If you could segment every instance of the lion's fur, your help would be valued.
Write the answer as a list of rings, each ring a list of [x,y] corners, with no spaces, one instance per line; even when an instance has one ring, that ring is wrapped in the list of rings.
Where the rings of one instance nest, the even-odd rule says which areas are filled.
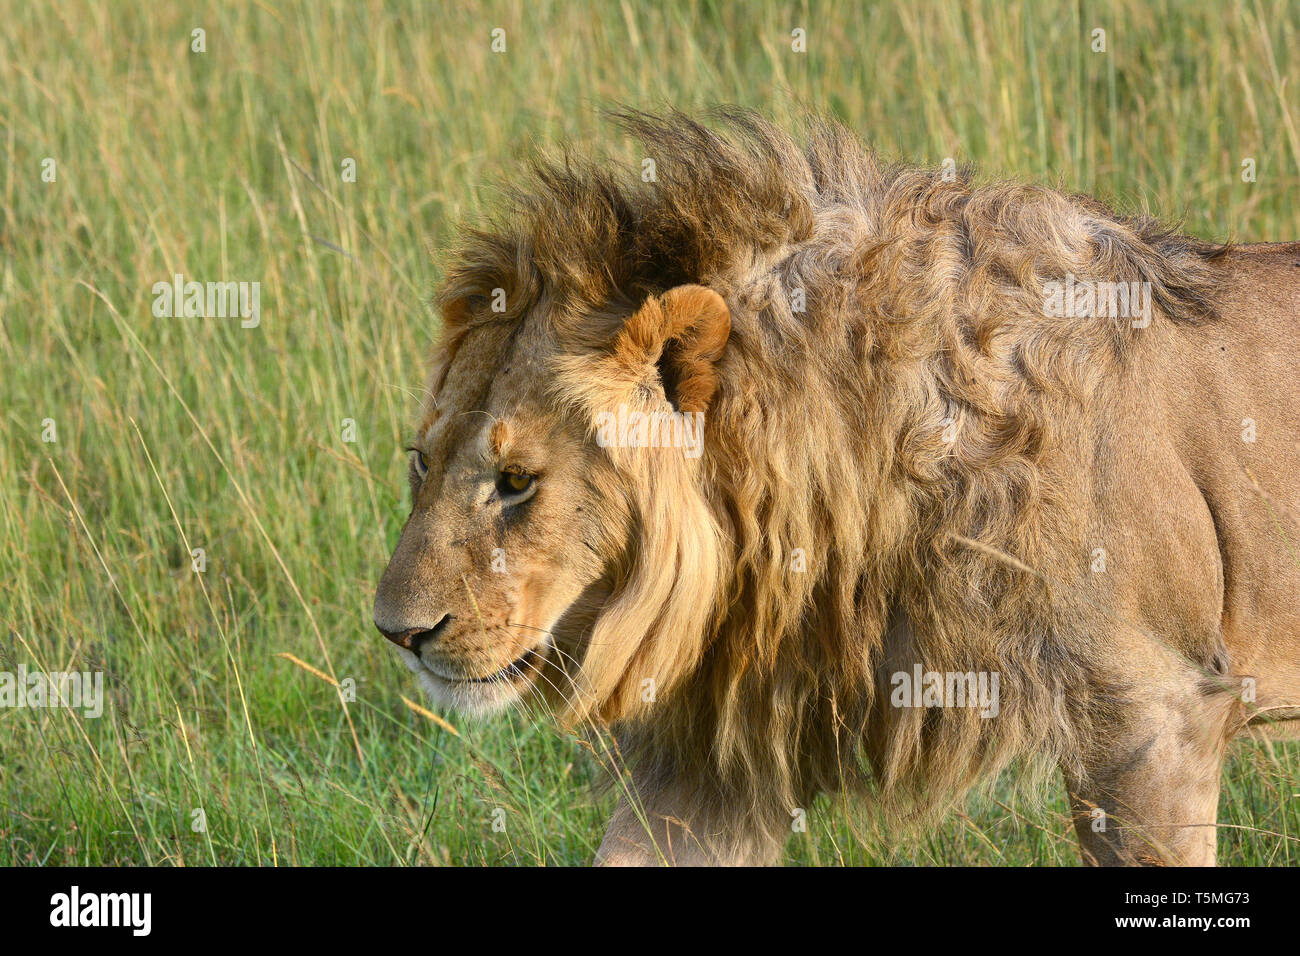
[[[633,503],[638,537],[593,636],[572,707],[613,722],[639,773],[713,781],[691,799],[702,820],[739,807],[774,827],[816,793],[874,779],[880,798],[897,809],[931,811],[1016,758],[1076,763],[1126,692],[1081,624],[1094,610],[1075,593],[1086,572],[1089,508],[1062,492],[1057,471],[1071,436],[1098,405],[1120,400],[1106,386],[1144,344],[1126,320],[1065,321],[1044,315],[1044,282],[1065,278],[1150,282],[1156,324],[1214,321],[1211,263],[1219,250],[1050,187],[974,183],[968,172],[885,164],[838,124],[810,120],[802,142],[746,112],[725,111],[709,127],[680,115],[620,114],[656,165],[657,183],[601,159],[541,161],[492,225],[467,235],[440,292],[446,321],[444,366],[469,328],[484,322],[549,322],[557,343],[555,397],[583,414],[652,397],[629,394],[612,348],[624,320],[648,298],[687,282],[715,289],[731,307],[731,332],[707,416],[703,460],[610,449]],[[1002,713],[989,721],[970,708],[913,709],[888,707],[887,675],[917,662],[927,670],[1000,673]],[[507,312],[493,315],[479,306],[498,288],[506,289]],[[653,707],[640,699],[645,677],[661,688]],[[796,548],[806,555],[806,572],[791,570]]]

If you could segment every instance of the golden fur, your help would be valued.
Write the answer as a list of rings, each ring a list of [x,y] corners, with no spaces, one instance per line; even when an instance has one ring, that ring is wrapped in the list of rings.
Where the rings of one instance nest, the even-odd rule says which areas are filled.
[[[462,673],[492,671],[549,635],[527,663],[550,702],[572,718],[613,724],[649,815],[671,819],[657,830],[624,804],[601,852],[606,862],[650,861],[677,837],[670,859],[771,860],[788,832],[790,813],[823,792],[867,786],[884,812],[927,816],[1016,760],[1065,770],[1088,857],[1102,861],[1205,861],[1207,789],[1227,741],[1250,717],[1239,688],[1260,647],[1228,645],[1231,559],[1210,476],[1188,450],[1200,441],[1223,460],[1241,410],[1228,407],[1207,439],[1178,392],[1240,306],[1227,272],[1246,254],[1179,236],[1150,220],[1122,217],[1094,200],[1032,185],[975,185],[966,173],[882,163],[839,125],[812,119],[802,143],[749,113],[727,110],[712,128],[680,115],[620,114],[656,163],[658,182],[644,184],[607,161],[541,161],[493,225],[467,233],[439,295],[446,323],[419,437],[431,479],[415,482],[413,516],[376,599],[376,621],[389,635],[431,625],[445,607],[479,622],[420,655],[482,663]],[[548,450],[534,508],[551,508],[549,520],[480,517],[481,500],[446,501],[454,475],[505,467],[509,437]],[[695,460],[672,449],[596,446],[597,416],[619,407],[704,413],[703,456]],[[970,707],[891,707],[891,674],[924,671],[999,674],[1000,712],[991,720]],[[1147,284],[1151,321],[1048,316],[1049,284],[1066,279]],[[1133,774],[1160,772],[1193,777],[1197,799],[1174,806]],[[1275,651],[1277,694],[1293,703],[1295,653]],[[515,575],[485,573],[489,543],[524,563]],[[1094,805],[1125,822],[1100,837],[1087,826]],[[452,704],[478,688],[437,686]],[[1112,556],[1110,572],[1096,572],[1097,548]],[[488,451],[466,452],[491,425]]]

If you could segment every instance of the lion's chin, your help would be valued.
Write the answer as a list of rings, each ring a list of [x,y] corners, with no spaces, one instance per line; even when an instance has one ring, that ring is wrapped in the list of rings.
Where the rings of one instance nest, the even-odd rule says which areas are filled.
[[[513,662],[489,679],[456,679],[433,671],[417,654],[402,648],[398,649],[407,666],[417,675],[421,684],[432,701],[439,706],[473,717],[485,717],[499,713],[520,701],[533,686],[538,671],[548,649],[546,641],[520,659],[528,666],[517,666],[520,662]]]

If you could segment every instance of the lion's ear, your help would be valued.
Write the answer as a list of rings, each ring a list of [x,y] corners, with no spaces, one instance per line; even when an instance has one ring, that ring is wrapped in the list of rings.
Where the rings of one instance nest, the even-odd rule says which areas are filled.
[[[620,361],[632,365],[652,365],[657,367],[667,398],[680,412],[704,412],[716,392],[718,382],[716,363],[722,356],[731,328],[730,312],[723,298],[712,289],[698,285],[682,285],[650,298],[626,322],[614,347]]]

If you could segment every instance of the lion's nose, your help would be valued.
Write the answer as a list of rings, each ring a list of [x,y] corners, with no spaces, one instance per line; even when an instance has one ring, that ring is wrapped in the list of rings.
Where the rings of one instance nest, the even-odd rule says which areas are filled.
[[[398,631],[390,631],[381,626],[376,621],[376,627],[385,638],[398,646],[417,653],[421,645],[436,638],[445,628],[451,618],[451,614],[446,614],[431,628],[416,627]]]

